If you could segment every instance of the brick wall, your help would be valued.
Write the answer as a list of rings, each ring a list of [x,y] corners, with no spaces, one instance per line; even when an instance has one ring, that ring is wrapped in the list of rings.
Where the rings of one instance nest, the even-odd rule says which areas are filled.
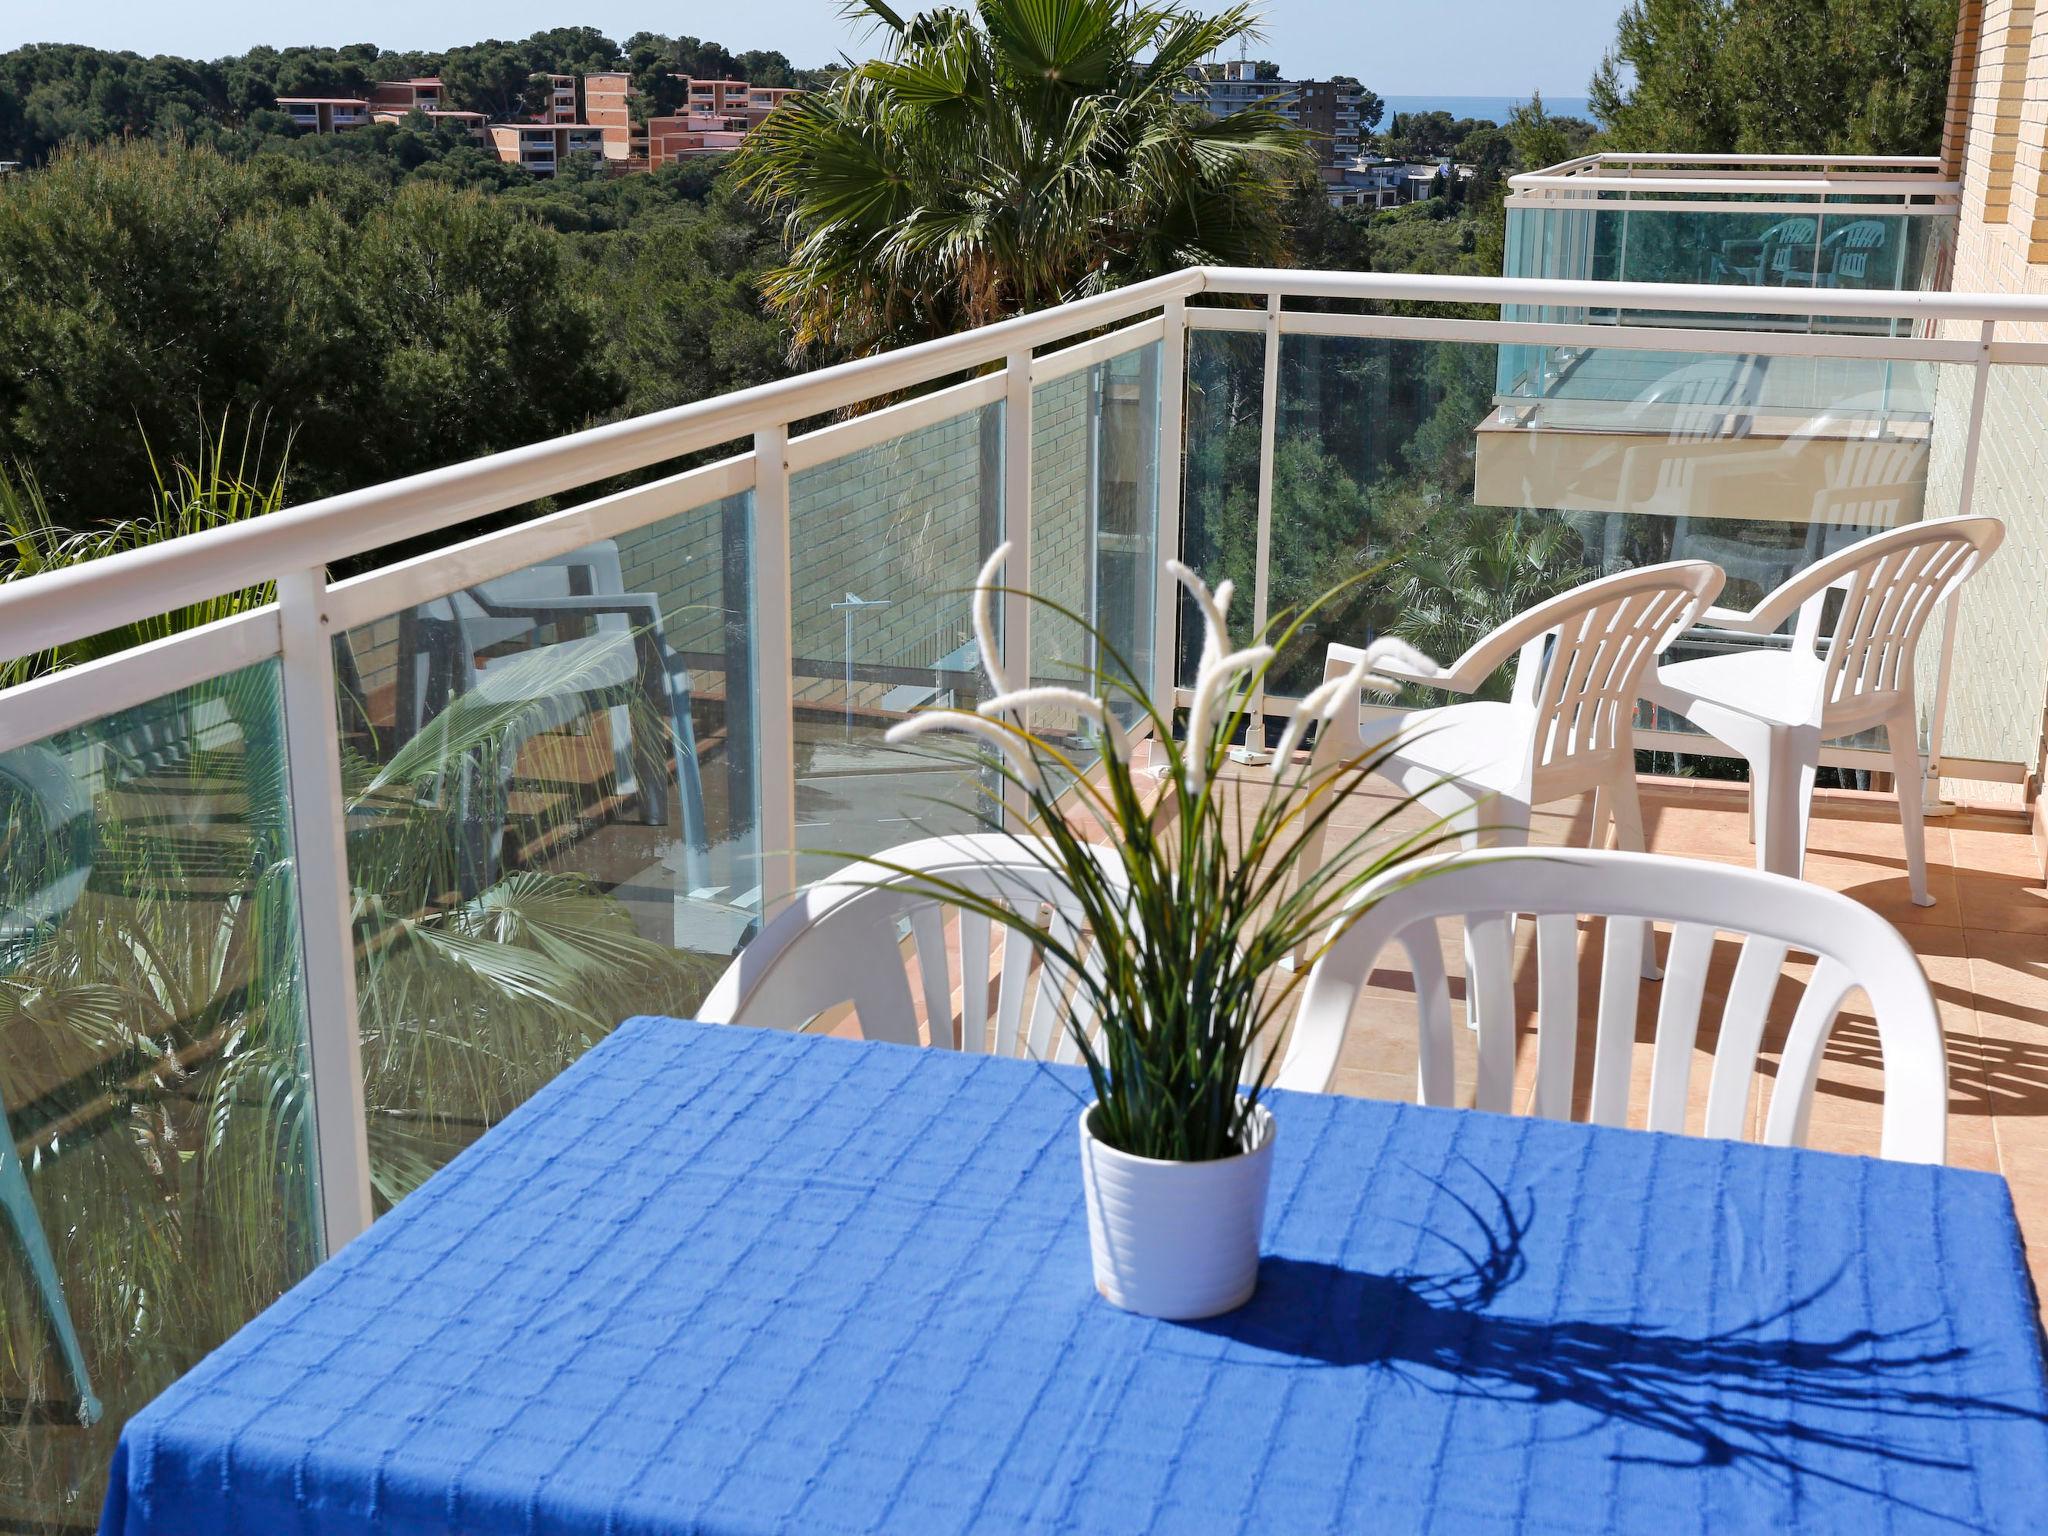
[[[2000,367],[1991,372],[1972,510],[2004,518],[2009,532],[2000,552],[1963,592],[1944,740],[1946,754],[2040,765],[2043,701],[2048,698],[2048,408],[2048,369]],[[2020,0],[1972,0],[1963,8],[1958,31],[1958,50],[1975,50],[1952,74],[1951,121],[1968,118],[1968,133],[1961,152],[1964,188],[1952,287],[1959,291],[2048,295],[2048,21]],[[1957,510],[1972,379],[1968,368],[1944,367],[1939,381],[1928,499],[1929,516]],[[2000,339],[2048,341],[2048,328],[2000,325]],[[1975,336],[1976,323],[1948,322],[1946,335]],[[1923,695],[1933,655],[1932,644],[1922,649]]]

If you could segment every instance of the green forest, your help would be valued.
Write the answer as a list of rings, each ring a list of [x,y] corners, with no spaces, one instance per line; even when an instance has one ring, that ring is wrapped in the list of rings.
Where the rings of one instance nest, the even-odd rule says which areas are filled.
[[[96,85],[0,90],[0,113],[27,99],[35,121],[47,121],[51,97],[91,104],[96,131],[47,148],[44,163],[0,179],[0,345],[16,363],[0,377],[0,474],[17,490],[32,487],[56,523],[71,530],[142,516],[155,499],[157,461],[191,462],[225,419],[262,446],[262,470],[286,472],[285,500],[298,502],[772,379],[797,365],[762,282],[783,258],[782,225],[716,160],[608,177],[584,162],[543,181],[494,160],[469,139],[416,118],[335,135],[294,136],[202,115],[196,103],[229,97],[239,76],[227,64],[174,70],[176,62],[102,56]],[[1306,266],[1390,271],[1499,271],[1501,176],[1518,164],[1508,134],[1492,125],[1423,122],[1454,149],[1469,139],[1488,174],[1448,196],[1381,213],[1330,210],[1318,188],[1304,181],[1283,201],[1286,255]],[[264,60],[296,90],[316,85],[290,70],[366,67],[303,51]],[[0,77],[22,78],[22,51],[0,58]]]

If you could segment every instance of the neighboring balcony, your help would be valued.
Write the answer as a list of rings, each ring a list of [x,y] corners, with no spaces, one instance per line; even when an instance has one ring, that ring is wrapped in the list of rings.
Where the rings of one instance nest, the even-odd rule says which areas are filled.
[[[1479,430],[1478,498],[1510,506],[1532,496],[1546,505],[1696,523],[1703,503],[1805,530],[1809,555],[1839,541],[1835,526],[1909,520],[1922,514],[1943,362],[1966,361],[1959,342],[1936,343],[1885,295],[1945,288],[1952,261],[1959,189],[1932,158],[1764,156],[1739,158],[1600,154],[1511,179],[1503,275],[1584,285],[1568,302],[1504,305],[1503,319],[1525,327],[1499,354],[1491,410]],[[1730,348],[1709,332],[1748,333],[1753,343]]]

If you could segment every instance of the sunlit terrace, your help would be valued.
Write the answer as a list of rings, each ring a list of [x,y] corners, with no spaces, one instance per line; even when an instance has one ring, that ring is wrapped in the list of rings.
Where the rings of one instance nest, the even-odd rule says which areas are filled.
[[[925,707],[985,700],[969,593],[991,549],[1013,544],[1008,580],[1068,610],[1003,598],[1000,641],[1008,670],[1051,682],[1111,671],[1186,705],[1200,634],[1160,567],[1170,556],[1238,587],[1247,630],[1365,573],[1282,653],[1245,750],[1256,759],[1291,702],[1323,679],[1324,647],[1397,635],[1442,661],[1539,600],[1608,572],[1697,557],[1728,572],[1722,603],[1745,608],[1815,561],[1877,531],[1968,511],[1987,460],[1985,401],[2048,359],[2007,329],[2048,320],[2048,302],[1914,291],[1935,253],[1944,188],[1919,167],[1741,170],[1743,188],[1610,159],[1517,179],[1509,244],[1538,255],[1497,281],[1196,269],[958,336],[372,488],[0,589],[0,652],[22,657],[224,594],[247,594],[231,615],[0,693],[0,1077],[12,1147],[0,1207],[50,1258],[0,1268],[0,1382],[40,1510],[69,1503],[85,1526],[125,1418],[633,1014],[692,1015],[732,955],[803,885],[855,856],[1000,817],[989,780],[885,730]],[[1932,906],[1907,899],[1892,747],[1873,729],[1825,747],[1805,873],[1897,923],[1932,979],[1947,1037],[1950,1161],[2007,1176],[2039,1277],[2048,1261],[2048,908],[2019,751],[2042,699],[1951,665],[1959,650],[2028,645],[1966,591],[1927,627],[1915,669]],[[1747,791],[1725,746],[1645,703],[1635,718],[1649,847],[1689,859],[1752,864]],[[1343,1047],[1337,1093],[1412,1098],[1417,1081],[1412,992],[1384,965]],[[1881,1064],[1852,1007],[1827,1044],[1809,1143],[1836,1152],[1877,1150]],[[1751,1119],[1765,1113],[1774,1054],[1806,973],[1795,955],[1773,1013]],[[1590,805],[1539,809],[1534,842],[1585,842]],[[1679,654],[1782,648],[1708,621]],[[1588,221],[1569,260],[1533,221]],[[1047,722],[1083,759],[1100,745],[1071,722]],[[1458,1092],[1469,1097],[1471,1050],[1460,1030]]]

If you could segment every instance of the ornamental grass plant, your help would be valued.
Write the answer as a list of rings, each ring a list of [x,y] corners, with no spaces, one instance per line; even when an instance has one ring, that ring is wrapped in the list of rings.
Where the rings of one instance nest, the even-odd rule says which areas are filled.
[[[1090,1131],[1108,1146],[1139,1157],[1191,1163],[1246,1152],[1248,1128],[1278,1065],[1277,1039],[1296,990],[1347,902],[1367,883],[1393,867],[1431,852],[1458,835],[1438,818],[1413,831],[1394,826],[1415,797],[1402,797],[1366,819],[1362,829],[1332,828],[1332,818],[1380,763],[1384,749],[1320,768],[1295,753],[1349,692],[1397,689],[1374,669],[1384,660],[1411,666],[1424,659],[1399,640],[1376,640],[1349,673],[1326,682],[1295,704],[1272,755],[1263,798],[1225,792],[1225,773],[1233,747],[1262,714],[1253,711],[1274,658],[1340,587],[1237,649],[1227,629],[1232,583],[1211,590],[1178,561],[1166,565],[1201,612],[1205,634],[1194,694],[1181,734],[1108,639],[1084,618],[1040,597],[1031,600],[1086,630],[1104,660],[1087,689],[1013,681],[995,642],[993,610],[1008,544],[987,561],[973,595],[974,628],[993,694],[976,709],[929,709],[890,730],[892,743],[947,731],[964,737],[1031,824],[1021,843],[1075,894],[1092,947],[1041,923],[1035,905],[995,902],[956,883],[870,858],[934,897],[1019,932],[1048,964],[1069,974],[1093,1008],[1068,1010],[1068,1028],[1097,1098]],[[1029,721],[1034,710],[1078,716],[1100,744],[1100,767],[1086,772],[1070,751]],[[1164,764],[1133,761],[1134,728],[1148,725]],[[1098,857],[1104,842],[1117,850],[1129,890],[1111,881]],[[1330,828],[1332,855],[1302,871],[1304,848]],[[1281,964],[1294,954],[1305,960],[1290,973]],[[1092,1030],[1071,1021],[1092,1014]]]

